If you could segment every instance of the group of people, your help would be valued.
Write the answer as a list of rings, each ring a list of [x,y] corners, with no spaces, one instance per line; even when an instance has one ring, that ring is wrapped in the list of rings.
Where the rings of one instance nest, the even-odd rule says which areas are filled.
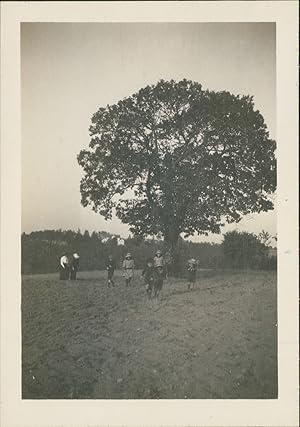
[[[164,280],[167,276],[167,270],[165,261],[161,251],[159,249],[153,258],[148,258],[142,271],[142,277],[149,300],[153,296],[157,298],[162,290]],[[80,257],[79,257],[78,253],[64,253],[60,260],[60,280],[76,280]],[[134,278],[134,274],[135,264],[131,254],[128,252],[122,264],[123,274],[125,281],[125,286],[128,287],[131,285]],[[187,268],[188,290],[193,289],[196,277],[197,264],[196,259],[192,258],[187,261]],[[115,262],[112,256],[109,256],[106,267],[107,273],[107,281],[108,287],[115,286],[114,277],[116,266]]]
[[[66,253],[68,252],[64,253],[60,259],[60,280],[76,280],[76,277],[79,265],[80,256],[76,253]]]
[[[157,298],[162,290],[164,280],[167,276],[167,268],[161,251],[159,249],[153,258],[148,258],[142,272],[142,278],[144,282],[146,291],[149,299],[153,296]],[[134,271],[135,265],[131,253],[127,253],[122,264],[123,276],[125,279],[125,286],[129,287],[132,283],[134,276]],[[188,288],[189,290],[193,289],[196,278],[197,263],[195,259],[192,258],[187,261],[187,270]],[[115,285],[113,278],[115,269],[115,263],[112,257],[109,256],[107,265],[108,279],[108,287]]]
[[[144,268],[142,272],[142,278],[143,278],[148,296],[151,298],[152,292],[157,298],[163,285],[163,280],[166,276],[166,267],[161,251],[158,250],[155,255],[153,259],[151,258],[148,259]],[[135,264],[133,259],[131,253],[128,252],[124,259],[123,264],[122,262],[123,276],[125,279],[125,286],[130,287],[134,278],[134,274]],[[111,255],[110,257],[109,255],[107,264],[108,282],[108,288],[115,285],[113,278],[115,269],[115,263]]]

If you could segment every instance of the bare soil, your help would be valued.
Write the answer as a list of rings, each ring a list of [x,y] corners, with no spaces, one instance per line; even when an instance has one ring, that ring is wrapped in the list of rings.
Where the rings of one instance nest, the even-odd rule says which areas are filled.
[[[22,391],[24,399],[215,399],[270,399],[277,398],[277,352],[276,273],[260,271],[199,271],[195,290],[188,291],[186,280],[167,278],[159,301],[148,301],[140,276],[140,272],[135,272],[134,284],[126,289],[120,272],[116,273],[116,288],[107,288],[106,272],[91,272],[80,272],[76,282],[58,280],[58,274],[24,276],[22,282]]]

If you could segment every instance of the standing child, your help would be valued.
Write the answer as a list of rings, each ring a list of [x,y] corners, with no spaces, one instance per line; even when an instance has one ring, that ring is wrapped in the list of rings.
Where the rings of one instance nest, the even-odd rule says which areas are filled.
[[[130,253],[127,253],[122,265],[123,269],[123,275],[125,278],[126,287],[130,286],[131,283],[133,278],[134,266],[135,268],[134,261]]]
[[[115,284],[113,278],[114,273],[115,269],[115,263],[112,257],[113,256],[109,256],[108,258],[107,267],[106,267],[108,274],[108,287],[110,287],[110,285],[114,286]]]
[[[163,285],[163,281],[165,277],[165,264],[164,259],[160,250],[158,250],[155,255],[154,258],[155,279],[154,282],[154,293],[156,297],[158,297],[162,289]]]
[[[142,272],[142,276],[144,280],[146,291],[149,299],[151,299],[152,292],[154,283],[155,270],[154,269],[153,261],[150,257],[147,261],[145,266]]]
[[[192,258],[188,260],[187,265],[187,270],[188,286],[188,290],[193,289],[196,277],[197,262],[196,261],[194,258]]]

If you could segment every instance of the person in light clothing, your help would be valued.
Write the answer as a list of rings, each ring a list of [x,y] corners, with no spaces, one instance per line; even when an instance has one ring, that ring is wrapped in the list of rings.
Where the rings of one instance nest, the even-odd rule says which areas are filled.
[[[188,290],[192,290],[193,289],[196,278],[197,263],[195,259],[193,258],[192,258],[188,260],[187,265],[187,270],[188,286]]]
[[[163,284],[163,280],[165,277],[165,264],[164,259],[160,250],[158,250],[155,255],[153,261],[154,259],[154,268],[156,273],[155,276],[156,276],[154,288],[154,293],[156,297],[158,297],[161,290],[162,290]]]
[[[164,259],[162,255],[162,252],[159,250],[158,250],[155,255],[153,259],[154,261],[154,267],[157,268],[163,268],[164,266]]]
[[[127,253],[122,265],[123,269],[123,276],[125,279],[126,287],[130,286],[131,285],[134,273],[134,266],[135,268],[134,261],[130,253]]]

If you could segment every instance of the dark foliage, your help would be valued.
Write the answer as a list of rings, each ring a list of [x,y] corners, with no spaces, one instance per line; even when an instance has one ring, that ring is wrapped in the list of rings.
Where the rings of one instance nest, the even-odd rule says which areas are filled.
[[[140,237],[133,237],[126,239],[124,246],[118,246],[116,237],[105,232],[94,232],[90,234],[86,230],[83,234],[79,231],[45,230],[27,234],[23,233],[21,237],[22,249],[22,273],[27,274],[58,272],[59,260],[64,252],[78,252],[80,256],[80,270],[86,271],[91,270],[105,270],[108,256],[112,255],[116,263],[116,268],[120,268],[125,254],[129,250],[132,254],[137,268],[142,269],[147,258],[153,257],[158,248],[164,250],[164,245],[162,241],[144,239]],[[198,260],[198,267],[205,269],[232,268],[240,269],[245,268],[276,269],[277,263],[276,256],[269,254],[269,248],[260,241],[258,237],[250,233],[241,233],[235,231],[224,234],[223,244],[201,243],[195,243],[186,241],[180,237],[177,249],[177,275],[182,276],[186,274],[186,261],[192,257]],[[106,238],[110,238],[106,243],[101,242]],[[165,259],[168,261],[167,253],[164,252]]]
[[[146,258],[153,257],[157,249],[163,249],[163,243],[156,240],[148,240],[138,237],[129,238],[125,240],[125,246],[118,246],[117,239],[108,233],[104,232],[94,232],[90,234],[86,231],[82,234],[80,231],[44,230],[22,235],[22,273],[26,274],[39,273],[48,273],[58,271],[59,260],[62,254],[67,251],[80,253],[80,270],[101,270],[105,269],[108,256],[112,255],[116,262],[116,267],[120,268],[124,256],[127,251],[131,252],[135,261],[137,268],[143,268]],[[180,270],[184,273],[187,259],[193,256],[199,259],[199,267],[206,268],[220,267],[222,263],[222,253],[221,246],[216,244],[187,242],[180,238],[179,248]],[[104,243],[101,240],[108,237],[111,239]]]
[[[275,142],[270,139],[263,117],[255,108],[252,96],[236,96],[226,91],[218,92],[203,90],[201,84],[183,79],[179,82],[161,80],[156,85],[148,86],[115,104],[101,108],[93,115],[90,130],[91,142],[88,150],[82,150],[78,156],[78,161],[85,173],[80,187],[83,206],[91,205],[93,210],[110,219],[114,210],[119,218],[129,225],[134,235],[161,235],[173,252],[182,233],[187,237],[194,234],[219,233],[223,221],[238,222],[246,213],[273,210],[273,204],[268,195],[276,189]]]
[[[252,268],[275,269],[277,264],[277,260],[275,256],[269,256],[269,248],[263,243],[259,237],[251,233],[243,232],[234,231],[225,233],[222,245],[225,265],[230,268]]]

